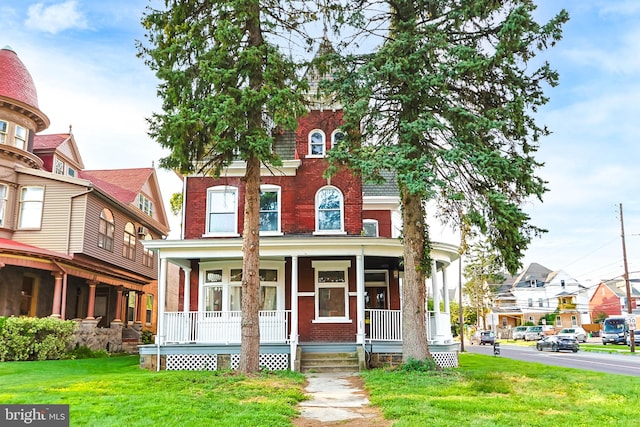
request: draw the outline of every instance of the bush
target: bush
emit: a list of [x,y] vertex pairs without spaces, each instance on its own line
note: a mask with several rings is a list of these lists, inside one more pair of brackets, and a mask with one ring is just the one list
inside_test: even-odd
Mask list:
[[63,321],[55,318],[9,317],[0,319],[0,361],[15,361],[59,359],[64,356],[71,344],[78,326],[75,321]]
[[72,359],[83,359],[102,358],[106,358],[111,356],[106,350],[93,350],[86,346],[77,346],[77,347],[69,351],[65,354],[65,358]]
[[424,360],[417,360],[410,357],[405,363],[401,365],[400,369],[405,372],[427,372],[439,370],[435,362],[432,358],[428,358]]
[[140,339],[143,344],[152,344],[154,343],[153,334],[152,332],[148,330],[144,330],[141,334],[141,338]]

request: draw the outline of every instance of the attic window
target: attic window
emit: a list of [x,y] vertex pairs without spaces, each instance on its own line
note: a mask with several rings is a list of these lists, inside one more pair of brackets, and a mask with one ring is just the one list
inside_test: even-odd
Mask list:
[[55,160],[55,164],[54,171],[55,174],[64,175],[65,165],[66,164],[62,161],[56,158]]
[[138,196],[138,205],[139,209],[148,215],[152,217],[153,217],[153,202],[141,193],[139,193]]

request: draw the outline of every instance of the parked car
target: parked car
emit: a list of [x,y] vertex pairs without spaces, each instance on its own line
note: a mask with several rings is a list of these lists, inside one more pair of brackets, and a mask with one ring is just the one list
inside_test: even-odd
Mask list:
[[548,349],[555,352],[559,352],[560,350],[564,350],[571,351],[575,353],[579,350],[579,344],[576,338],[571,336],[565,336],[561,337],[556,335],[552,335],[550,336],[546,336],[537,342],[536,345],[537,350],[541,351],[545,349]]
[[527,328],[527,326],[518,326],[514,328],[512,336],[514,340],[522,339],[523,340],[525,339],[525,335]]
[[[640,330],[636,329],[635,331],[634,329],[634,345],[636,346],[640,345]],[[626,342],[629,347],[631,343],[630,340],[630,333],[627,333]]]
[[484,331],[480,332],[480,337],[479,344],[481,345],[488,344],[493,345],[495,342],[495,336],[493,331]]
[[552,335],[554,332],[554,327],[547,325],[538,325],[534,326],[528,326],[524,336],[525,341],[534,341],[539,339],[547,335]]
[[586,331],[581,327],[572,327],[570,328],[563,328],[557,335],[561,337],[569,336],[573,336],[574,337],[580,342],[581,342],[585,343],[588,335]]

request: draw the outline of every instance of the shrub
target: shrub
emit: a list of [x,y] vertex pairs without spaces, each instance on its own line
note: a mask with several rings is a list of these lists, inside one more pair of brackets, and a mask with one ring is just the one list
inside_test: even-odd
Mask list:
[[428,358],[424,360],[417,360],[410,357],[405,363],[401,365],[400,369],[405,372],[427,372],[434,371],[438,370],[437,366],[435,362],[432,358]]
[[144,330],[141,334],[141,338],[140,339],[143,344],[152,344],[154,343],[153,334],[152,332],[148,330]]
[[70,346],[77,328],[77,323],[73,321],[64,321],[54,318],[10,317],[0,321],[0,361],[14,361],[37,360],[59,359],[63,357]]
[[80,359],[103,358],[110,357],[110,354],[105,350],[93,350],[86,346],[77,346],[77,347],[69,351],[65,354],[65,358],[72,359]]

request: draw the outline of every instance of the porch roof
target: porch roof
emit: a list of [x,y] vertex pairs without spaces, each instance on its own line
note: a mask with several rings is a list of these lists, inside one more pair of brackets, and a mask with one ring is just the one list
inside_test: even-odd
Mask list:
[[[294,256],[350,256],[357,255],[370,256],[401,257],[403,253],[403,245],[400,239],[353,236],[265,236],[260,238],[260,257],[265,258],[278,258]],[[160,258],[165,258],[176,264],[187,267],[188,263],[181,262],[181,260],[198,259],[234,259],[242,258],[242,238],[237,236],[232,238],[220,238],[180,240],[156,240],[140,241],[145,247],[157,251]],[[435,260],[446,265],[459,258],[456,245],[444,243],[433,242],[431,246],[431,257]]]

